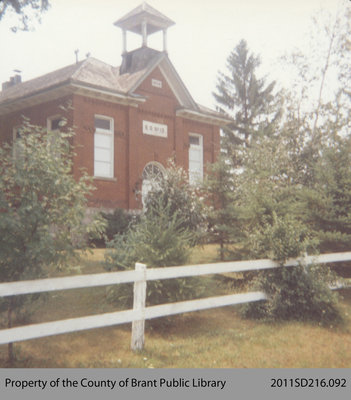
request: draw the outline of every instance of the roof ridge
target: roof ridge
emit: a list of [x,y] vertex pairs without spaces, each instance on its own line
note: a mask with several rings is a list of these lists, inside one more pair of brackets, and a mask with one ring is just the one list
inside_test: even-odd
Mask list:
[[78,76],[84,66],[89,62],[91,61],[89,60],[94,58],[93,57],[89,57],[85,59],[80,62],[81,64],[77,70],[71,75],[71,79],[77,79]]
[[114,24],[118,26],[118,24],[119,24],[142,12],[146,12],[147,13],[152,14],[156,17],[167,21],[173,24],[174,24],[174,21],[173,21],[168,17],[164,14],[144,1],[136,7],[123,16],[117,20]]
[[[73,68],[76,64],[82,64],[83,60],[77,63],[71,64],[70,64],[54,70],[54,71],[47,72],[41,75],[33,77],[33,78],[26,80],[24,80],[21,82],[4,90],[0,91],[0,93],[1,97],[5,96],[6,93],[10,93],[14,91],[14,90],[18,90],[18,88],[25,87],[32,84],[33,82],[41,80],[46,79],[51,76],[60,72]],[[81,65],[79,65],[78,69],[79,67],[80,69]]]

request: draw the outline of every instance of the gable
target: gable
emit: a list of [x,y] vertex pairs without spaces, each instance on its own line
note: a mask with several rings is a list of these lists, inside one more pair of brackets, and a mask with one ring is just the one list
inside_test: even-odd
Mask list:
[[159,97],[166,98],[175,102],[178,108],[181,105],[179,100],[174,92],[170,86],[167,79],[164,75],[159,67],[156,67],[141,83],[135,91],[136,94],[147,97],[153,96]]
[[155,73],[158,74],[157,70],[163,76],[159,76],[159,80],[166,83],[167,88],[171,91],[173,95],[177,100],[180,107],[185,108],[190,108],[194,110],[198,109],[197,105],[190,94],[167,56],[165,56],[159,59],[156,65],[153,65],[130,90],[129,93],[138,94],[138,90],[143,87],[144,81],[147,88],[150,83],[150,76]]

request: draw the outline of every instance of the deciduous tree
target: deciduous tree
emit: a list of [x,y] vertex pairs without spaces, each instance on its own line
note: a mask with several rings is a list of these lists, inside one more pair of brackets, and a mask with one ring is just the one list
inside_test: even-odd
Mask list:
[[[76,248],[86,248],[85,239],[88,234],[99,234],[103,228],[100,218],[87,220],[86,215],[87,198],[93,187],[89,177],[84,174],[77,182],[72,175],[72,151],[69,140],[73,133],[47,132],[45,128],[33,126],[27,120],[19,131],[20,136],[12,146],[5,144],[0,150],[0,278],[2,282],[8,282],[40,278],[47,275],[51,268],[61,268],[72,257],[76,256]],[[9,329],[12,325],[14,312],[23,304],[23,297],[10,297],[1,301],[1,309],[7,311],[7,322]],[[9,351],[9,359],[14,359],[11,345]]]
[[28,30],[31,26],[31,22],[33,18],[39,21],[41,20],[41,14],[46,11],[49,7],[49,0],[2,0],[0,3],[0,20],[10,13],[15,13],[18,18],[18,25],[11,28],[15,33],[19,29],[24,30]]

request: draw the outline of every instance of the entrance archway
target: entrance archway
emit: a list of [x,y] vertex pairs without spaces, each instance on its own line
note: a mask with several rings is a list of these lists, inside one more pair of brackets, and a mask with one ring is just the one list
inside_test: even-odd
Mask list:
[[160,163],[156,162],[149,162],[144,168],[142,175],[142,191],[141,189],[142,197],[142,202],[145,207],[145,203],[146,197],[148,193],[154,185],[157,185],[157,182],[164,178],[165,172],[165,168]]

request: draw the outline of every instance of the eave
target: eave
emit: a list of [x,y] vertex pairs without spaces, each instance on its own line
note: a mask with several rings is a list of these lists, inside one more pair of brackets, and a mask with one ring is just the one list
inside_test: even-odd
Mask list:
[[183,109],[178,109],[176,112],[176,116],[182,117],[186,119],[192,120],[209,124],[220,126],[225,126],[232,122],[231,119],[224,117],[214,115],[200,112],[198,111],[182,108]]
[[0,115],[5,115],[23,109],[34,106],[51,101],[74,94],[76,94],[92,98],[105,100],[110,102],[137,107],[140,104],[146,101],[144,97],[133,95],[127,95],[116,91],[94,86],[81,82],[75,82],[71,80],[68,80],[57,85],[17,98],[0,103]]
[[97,87],[83,83],[73,82],[69,85],[72,89],[73,93],[81,95],[98,99],[102,99],[110,102],[137,107],[146,101],[146,98],[142,96],[134,94],[126,94],[104,88]]

